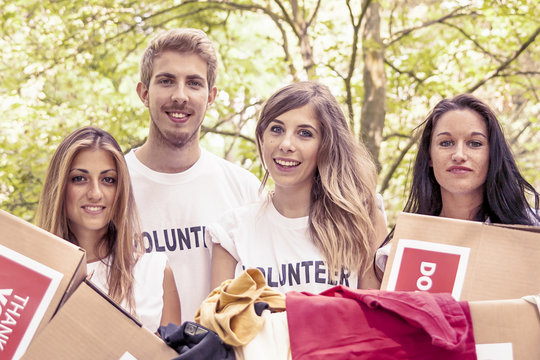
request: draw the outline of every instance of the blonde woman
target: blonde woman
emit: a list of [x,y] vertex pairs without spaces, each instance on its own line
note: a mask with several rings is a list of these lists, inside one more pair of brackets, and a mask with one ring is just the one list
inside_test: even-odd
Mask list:
[[265,276],[268,285],[284,292],[292,290],[318,292],[338,284],[358,288],[379,288],[379,283],[370,265],[375,250],[385,237],[386,229],[382,212],[378,209],[375,191],[376,179],[375,166],[364,146],[356,141],[348,128],[346,119],[338,103],[327,87],[316,82],[300,82],[282,88],[269,98],[263,108],[256,129],[256,138],[260,157],[266,172],[263,184],[271,177],[276,188],[266,200],[233,210],[225,215],[220,222],[207,227],[212,246],[212,286],[216,286],[226,279],[235,277],[246,268],[259,268]]
[[137,317],[146,327],[155,332],[159,326],[171,322],[180,324],[180,304],[173,275],[167,263],[166,257],[159,254],[145,254],[141,238],[138,219],[128,171],[121,148],[113,137],[103,130],[93,127],[84,127],[73,132],[64,139],[54,153],[47,172],[37,212],[37,224],[44,229],[86,250],[88,274],[92,274],[91,281],[104,290],[114,300]]

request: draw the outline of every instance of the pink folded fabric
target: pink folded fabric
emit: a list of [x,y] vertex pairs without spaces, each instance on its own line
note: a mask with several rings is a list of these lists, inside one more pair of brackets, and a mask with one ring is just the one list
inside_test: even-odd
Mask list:
[[286,304],[292,356],[293,360],[308,359],[403,359],[428,360],[432,359],[465,360],[477,359],[471,318],[468,303],[455,301],[450,294],[436,294],[424,292],[414,292],[367,290],[358,290],[341,286],[337,286],[318,295],[308,293],[290,292],[286,294]]

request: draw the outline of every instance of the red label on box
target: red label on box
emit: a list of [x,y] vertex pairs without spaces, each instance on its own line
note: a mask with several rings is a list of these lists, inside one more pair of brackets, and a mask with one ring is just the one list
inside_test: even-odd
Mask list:
[[401,290],[410,291],[415,290],[432,292],[436,293],[443,292],[453,293],[459,262],[460,256],[455,254],[444,253],[419,249],[405,248],[402,257],[402,266],[396,282],[395,290]]
[[20,254],[0,245],[0,359],[17,359],[24,353],[42,318],[59,284],[62,274]]
[[397,247],[391,267],[387,269],[390,273],[386,290],[417,291],[426,291],[436,293],[444,292],[451,293],[458,301],[463,286],[470,249],[468,248],[444,244],[433,243],[414,240],[400,239],[397,243]]

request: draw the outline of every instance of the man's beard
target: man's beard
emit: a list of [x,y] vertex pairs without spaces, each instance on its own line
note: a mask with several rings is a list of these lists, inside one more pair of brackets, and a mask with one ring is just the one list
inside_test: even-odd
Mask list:
[[157,143],[162,144],[169,147],[173,147],[177,149],[180,149],[191,143],[196,140],[199,132],[200,124],[192,133],[173,131],[169,131],[160,129],[154,120],[153,116],[151,116],[151,125],[154,129],[153,133]]

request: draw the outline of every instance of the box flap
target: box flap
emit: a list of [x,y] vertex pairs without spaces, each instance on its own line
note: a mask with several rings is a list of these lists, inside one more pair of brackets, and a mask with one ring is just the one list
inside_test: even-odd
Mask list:
[[179,355],[157,336],[118,309],[104,294],[96,291],[86,280],[78,288],[41,333],[37,335],[22,359],[28,360],[33,359],[77,360],[114,359],[120,359],[126,352],[136,359],[141,360],[146,359],[169,360]]
[[122,313],[140,328],[144,325],[137,319],[112,299],[97,286],[90,281],[87,277],[84,281],[84,283],[94,291],[100,295],[104,299],[117,309],[119,311]]

